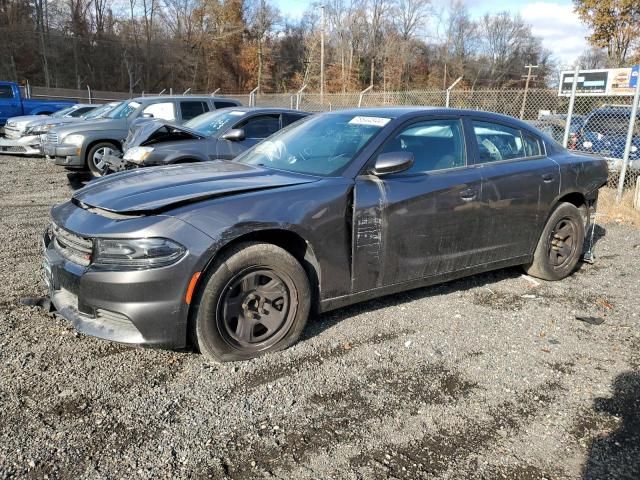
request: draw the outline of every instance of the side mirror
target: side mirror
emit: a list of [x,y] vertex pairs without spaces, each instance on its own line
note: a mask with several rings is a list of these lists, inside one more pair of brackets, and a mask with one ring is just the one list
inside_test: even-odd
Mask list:
[[233,141],[241,141],[245,139],[246,137],[244,129],[239,128],[241,129],[232,129],[225,133],[221,138],[226,140]]
[[399,152],[392,152],[380,154],[376,159],[373,169],[369,172],[378,176],[401,172],[407,170],[413,165],[414,159],[413,153],[409,152],[397,151]]

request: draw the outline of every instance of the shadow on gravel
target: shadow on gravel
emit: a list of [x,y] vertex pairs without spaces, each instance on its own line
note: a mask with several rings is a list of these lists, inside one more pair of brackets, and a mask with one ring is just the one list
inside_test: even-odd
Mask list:
[[319,316],[314,320],[310,321],[303,333],[301,341],[309,339],[328,329],[349,317],[363,313],[370,313],[377,310],[396,306],[406,303],[438,295],[445,295],[499,282],[504,280],[516,278],[523,274],[523,270],[519,267],[513,267],[475,275],[444,283],[390,295],[339,309]]
[[86,172],[68,172],[67,175],[69,185],[72,190],[77,190],[85,186],[92,179],[91,175]]
[[594,403],[594,411],[620,418],[619,428],[608,435],[599,437],[593,441],[585,468],[583,480],[592,480],[610,478],[640,479],[640,372],[624,372],[616,378],[613,385],[614,392],[612,398],[597,398]]

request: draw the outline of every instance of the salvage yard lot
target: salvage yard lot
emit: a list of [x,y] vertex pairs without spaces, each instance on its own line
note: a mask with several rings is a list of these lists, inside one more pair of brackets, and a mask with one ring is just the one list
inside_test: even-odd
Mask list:
[[[22,477],[33,478],[302,478],[640,478],[640,229],[611,223],[596,229],[596,265],[582,264],[574,275],[559,283],[533,282],[516,269],[508,269],[361,304],[311,319],[301,342],[289,350],[244,363],[209,364],[198,354],[128,347],[79,335],[64,321],[18,303],[21,298],[45,295],[40,278],[40,235],[47,223],[50,205],[67,199],[79,180],[41,159],[0,157],[0,268],[3,274],[0,293],[0,478]],[[604,324],[593,325],[577,320],[576,316],[604,318]]]

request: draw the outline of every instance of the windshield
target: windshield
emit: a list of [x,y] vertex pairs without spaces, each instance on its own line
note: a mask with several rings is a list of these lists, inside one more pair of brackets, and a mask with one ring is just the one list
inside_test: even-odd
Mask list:
[[246,112],[235,110],[224,109],[200,115],[188,121],[184,125],[189,128],[196,131],[201,134],[207,136],[212,136],[220,132],[225,130],[238,120],[244,116]]
[[118,106],[105,115],[105,118],[117,119],[126,118],[130,116],[134,112],[142,105],[138,102],[134,101],[122,102],[119,106]]
[[94,109],[89,111],[82,115],[82,118],[87,119],[91,119],[100,118],[110,111],[115,108],[113,104],[105,104]]
[[78,107],[73,106],[72,107],[68,107],[64,109],[58,111],[52,114],[51,117],[56,118],[60,118],[65,116],[71,112],[72,112]]
[[[585,132],[597,133],[603,135],[609,135],[622,136],[628,133],[629,124],[631,116],[630,111],[627,113],[617,112],[613,113],[609,112],[598,112],[591,116],[585,124],[583,128]],[[640,128],[636,121],[634,135],[636,135],[640,132]]]
[[240,163],[263,166],[283,170],[313,175],[330,176],[337,174],[348,165],[360,150],[389,122],[391,118],[386,118],[348,114],[322,114],[294,124],[269,138],[236,159]]

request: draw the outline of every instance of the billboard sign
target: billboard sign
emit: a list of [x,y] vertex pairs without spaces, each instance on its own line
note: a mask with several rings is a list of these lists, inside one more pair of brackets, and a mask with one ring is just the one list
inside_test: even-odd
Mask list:
[[[623,68],[609,69],[581,70],[579,73],[576,88],[576,94],[580,96],[627,95],[633,95],[637,84],[640,71],[640,66]],[[574,71],[564,71],[560,73],[559,96],[570,96],[571,94],[574,77]]]

